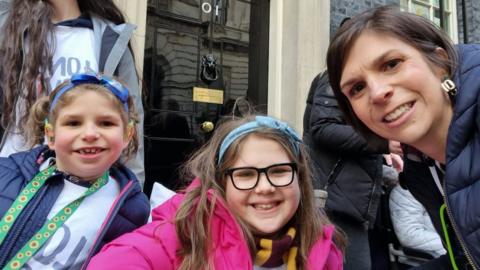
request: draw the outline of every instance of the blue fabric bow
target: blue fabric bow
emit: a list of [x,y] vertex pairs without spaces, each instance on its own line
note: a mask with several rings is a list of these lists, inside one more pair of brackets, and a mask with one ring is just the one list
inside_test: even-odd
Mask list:
[[55,107],[58,101],[63,94],[77,86],[83,84],[95,84],[102,85],[114,94],[122,103],[126,112],[129,113],[128,104],[128,99],[129,93],[128,89],[119,82],[107,76],[98,74],[97,75],[90,73],[81,73],[79,74],[75,74],[70,78],[70,83],[61,88],[56,94],[50,106],[49,112],[51,113]]
[[236,140],[243,135],[265,127],[274,129],[279,131],[287,136],[294,149],[295,154],[299,155],[299,145],[302,141],[298,134],[286,123],[278,120],[271,117],[265,116],[256,116],[254,121],[249,122],[242,125],[238,127],[233,130],[226,136],[221,145],[218,156],[218,165],[222,160],[223,156],[230,145]]

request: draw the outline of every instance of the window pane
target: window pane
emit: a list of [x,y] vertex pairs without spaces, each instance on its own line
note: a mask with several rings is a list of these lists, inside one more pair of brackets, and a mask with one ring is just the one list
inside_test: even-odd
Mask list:
[[450,24],[450,22],[451,18],[450,13],[446,12],[444,14],[444,28],[446,32],[449,36],[452,36],[452,30]]
[[436,6],[438,8],[440,5],[440,0],[433,0],[433,4],[435,8]]
[[420,4],[412,3],[412,12],[416,14],[417,15],[422,16],[428,19],[430,19],[429,8],[425,6]]
[[434,16],[433,21],[436,25],[440,27],[440,10],[436,8],[434,10]]

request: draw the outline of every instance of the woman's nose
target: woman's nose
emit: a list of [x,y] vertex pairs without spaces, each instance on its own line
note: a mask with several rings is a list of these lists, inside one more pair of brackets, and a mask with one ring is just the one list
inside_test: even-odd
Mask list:
[[370,99],[371,103],[376,104],[381,104],[387,102],[389,98],[393,95],[393,87],[387,82],[383,80],[377,80],[379,79],[375,80],[371,80],[369,83],[370,87]]

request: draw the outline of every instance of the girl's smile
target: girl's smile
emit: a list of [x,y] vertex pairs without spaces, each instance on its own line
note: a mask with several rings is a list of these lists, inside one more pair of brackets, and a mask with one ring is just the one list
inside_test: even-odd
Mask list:
[[56,151],[56,161],[58,169],[86,180],[94,180],[103,174],[120,156],[123,150],[128,144],[129,140],[125,137],[125,125],[122,120],[119,110],[112,101],[103,94],[90,90],[86,90],[75,94],[72,102],[61,108],[53,128],[54,132],[53,140],[49,140],[49,147]]
[[[233,184],[230,178],[226,175],[226,201],[232,211],[247,224],[255,235],[267,236],[275,234],[285,226],[292,218],[297,211],[300,200],[300,190],[296,171],[290,172],[294,174],[294,178],[292,183],[286,186],[280,187],[273,186],[268,180],[265,173],[260,173],[258,183],[253,189],[247,190],[238,190]],[[232,168],[247,167],[251,167],[264,168],[276,164],[287,163],[291,161],[287,153],[281,144],[271,139],[264,138],[254,134],[247,136],[237,155],[236,161],[232,164]]]

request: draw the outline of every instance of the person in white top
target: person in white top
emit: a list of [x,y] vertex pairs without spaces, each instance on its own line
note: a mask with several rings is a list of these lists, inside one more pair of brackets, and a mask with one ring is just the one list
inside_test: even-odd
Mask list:
[[395,186],[390,193],[389,203],[391,218],[395,233],[401,245],[407,247],[427,253],[434,257],[438,257],[446,253],[445,249],[443,247],[441,239],[434,227],[426,209],[413,196],[408,190],[404,189],[399,185]]
[[[0,146],[0,156],[6,157],[13,153],[28,150],[25,134],[25,127],[28,116],[28,110],[38,98],[47,95],[60,83],[77,73],[89,72],[102,73],[110,76],[114,75],[124,82],[134,99],[139,116],[139,124],[136,132],[143,138],[143,108],[137,73],[129,42],[135,26],[125,23],[125,18],[112,0],[97,1],[93,0],[54,0],[42,1],[14,0],[0,6],[0,50],[2,54],[0,61],[0,86],[2,90],[1,124],[5,131]],[[137,154],[126,164],[137,176],[142,184],[144,180],[143,151],[143,140],[141,140]]]

